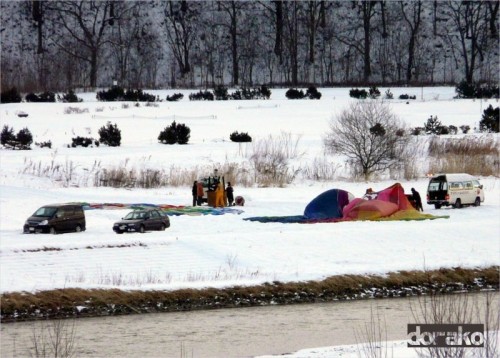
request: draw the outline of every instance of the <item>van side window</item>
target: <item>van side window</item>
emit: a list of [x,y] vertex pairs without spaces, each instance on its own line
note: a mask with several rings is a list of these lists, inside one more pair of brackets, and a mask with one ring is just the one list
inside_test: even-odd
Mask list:
[[479,181],[475,180],[471,183],[473,183],[474,188],[479,188],[480,186],[480,185]]
[[467,181],[469,182],[465,182],[465,188],[467,189],[471,189],[473,188],[472,183],[473,182]]
[[461,182],[454,182],[449,185],[451,185],[451,189],[462,189],[463,187],[463,183]]

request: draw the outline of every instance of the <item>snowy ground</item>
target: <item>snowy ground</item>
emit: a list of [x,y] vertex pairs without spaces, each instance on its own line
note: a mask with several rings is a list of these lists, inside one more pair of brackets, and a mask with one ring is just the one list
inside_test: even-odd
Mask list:
[[[285,90],[274,90],[270,101],[188,102],[186,90],[184,99],[176,103],[162,102],[156,107],[122,107],[122,103],[98,103],[93,94],[80,94],[85,102],[77,104],[0,104],[0,126],[9,125],[17,131],[26,126],[33,132],[35,142],[52,140],[52,149],[34,147],[31,151],[0,150],[0,291],[33,291],[64,287],[140,289],[172,289],[188,287],[219,287],[261,283],[274,280],[285,281],[315,280],[338,274],[386,273],[390,271],[462,266],[471,268],[500,264],[500,181],[494,177],[481,178],[487,200],[479,207],[436,210],[424,203],[425,213],[451,216],[447,219],[406,222],[352,222],[309,225],[247,222],[244,217],[299,215],[314,197],[331,188],[345,189],[359,198],[368,186],[380,191],[396,181],[383,177],[376,182],[358,183],[343,179],[327,182],[299,180],[284,188],[244,188],[235,183],[235,194],[247,199],[242,214],[171,217],[171,227],[165,232],[117,235],[111,230],[112,224],[128,212],[123,210],[95,210],[86,212],[87,232],[58,235],[22,235],[24,220],[40,206],[56,202],[143,203],[191,205],[190,186],[152,189],[116,189],[90,186],[92,167],[125,166],[129,168],[173,168],[210,167],[229,162],[243,162],[252,145],[229,142],[229,134],[235,131],[249,133],[255,141],[286,132],[299,140],[299,151],[304,154],[293,163],[298,167],[323,157],[322,139],[330,119],[349,103],[348,88],[340,89],[320,89],[324,96],[318,101],[289,101],[284,97]],[[489,105],[483,101],[453,100],[454,88],[391,88],[396,98],[403,93],[418,96],[416,101],[389,100],[392,108],[409,127],[422,126],[430,115],[436,115],[444,125],[477,127],[483,110]],[[98,137],[97,130],[109,120],[122,130],[122,146],[115,148],[66,148],[75,135]],[[191,141],[185,146],[159,144],[156,139],[160,131],[172,123],[173,117],[191,128]],[[408,194],[413,186],[425,199],[427,164],[425,157],[418,162],[422,178],[409,182],[399,179]],[[57,166],[60,170],[49,179],[38,174]],[[80,114],[64,114],[67,107],[77,107],[89,112]],[[173,91],[152,92],[164,98]],[[28,118],[16,117],[19,110],[28,113]],[[338,161],[340,174],[345,163]]]

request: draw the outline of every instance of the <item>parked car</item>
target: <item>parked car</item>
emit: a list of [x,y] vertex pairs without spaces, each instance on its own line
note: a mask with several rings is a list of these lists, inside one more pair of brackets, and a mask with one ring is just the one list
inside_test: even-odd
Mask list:
[[462,173],[458,174],[440,174],[430,177],[427,193],[427,204],[434,204],[436,209],[450,205],[455,208],[460,208],[465,205],[470,205],[479,206],[485,200],[483,187],[477,178],[468,174]]
[[113,224],[113,229],[117,234],[121,234],[125,232],[138,232],[143,233],[150,230],[158,230],[162,231],[169,227],[170,227],[170,221],[168,216],[163,211],[155,209],[147,209],[143,210],[135,210],[127,214],[123,219]]
[[81,204],[53,204],[44,206],[35,211],[26,221],[23,228],[23,233],[50,233],[55,234],[65,232],[80,232],[86,230],[86,221],[84,211]]

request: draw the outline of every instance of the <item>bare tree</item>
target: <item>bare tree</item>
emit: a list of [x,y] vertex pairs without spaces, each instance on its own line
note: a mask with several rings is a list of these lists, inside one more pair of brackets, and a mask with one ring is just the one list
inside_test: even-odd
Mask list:
[[167,38],[174,57],[180,70],[181,78],[185,80],[187,75],[192,72],[190,54],[197,32],[197,18],[199,15],[199,3],[182,0],[183,1],[167,1],[164,12]]
[[70,37],[74,39],[78,46],[73,48],[66,46],[65,34],[55,41],[59,48],[73,57],[88,63],[90,67],[89,83],[91,87],[96,87],[97,83],[99,59],[102,49],[107,40],[108,28],[113,25],[115,19],[114,4],[112,1],[81,1],[69,1],[47,2],[45,6],[46,10],[54,11],[57,14],[56,25],[65,30]]
[[387,105],[379,101],[358,101],[351,104],[348,108],[343,110],[339,116],[330,121],[330,129],[324,140],[325,149],[334,154],[345,155],[367,180],[373,173],[388,170],[402,163],[406,146],[410,137],[404,133],[402,122],[391,111]]
[[409,3],[400,2],[401,13],[406,24],[409,30],[408,53],[408,58],[406,70],[406,80],[408,83],[412,80],[413,68],[414,70],[415,51],[419,34],[421,24],[422,20],[422,2],[421,0]]
[[458,45],[464,67],[465,80],[469,83],[473,82],[478,59],[482,61],[484,58],[484,53],[488,44],[488,25],[487,6],[486,2],[480,1],[476,2],[466,1],[462,2],[450,1],[448,5],[452,22],[455,26],[455,31],[453,35],[458,36],[458,41],[450,37],[453,45]]

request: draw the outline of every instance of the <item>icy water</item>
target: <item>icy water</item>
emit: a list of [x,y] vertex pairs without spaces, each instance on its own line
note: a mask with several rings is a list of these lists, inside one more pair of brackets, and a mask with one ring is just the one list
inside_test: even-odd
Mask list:
[[[422,301],[416,298],[371,300],[279,306],[253,307],[249,308],[135,315],[112,317],[88,318],[73,320],[1,324],[1,357],[19,357],[34,356],[34,346],[33,333],[40,334],[44,326],[45,342],[54,341],[48,336],[54,323],[61,322],[65,325],[59,332],[67,332],[74,327],[74,338],[69,340],[75,344],[74,352],[76,357],[247,357],[259,355],[289,353],[303,348],[307,348],[357,343],[367,340],[364,333],[366,324],[373,321],[387,332],[386,340],[406,340],[407,323],[416,323],[412,311],[419,311]],[[484,303],[485,294],[467,294],[475,302]],[[499,293],[493,293],[495,310],[498,310]]]

